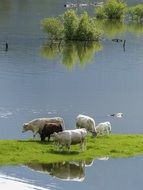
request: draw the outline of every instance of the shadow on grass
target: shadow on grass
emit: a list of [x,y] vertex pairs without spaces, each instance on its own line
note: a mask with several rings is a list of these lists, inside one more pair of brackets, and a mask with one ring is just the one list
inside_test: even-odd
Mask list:
[[29,140],[17,140],[17,142],[22,142],[26,143],[31,142],[42,144],[52,144],[54,142],[50,141],[49,142],[45,140],[46,141],[37,140],[31,139],[27,139]]
[[61,150],[57,150],[51,149],[47,152],[54,154],[58,154],[67,155],[77,155],[81,152],[77,151],[71,151]]
[[26,140],[28,139],[24,140],[17,140],[17,142],[26,142],[24,143],[31,142],[38,142],[39,140],[30,139]]

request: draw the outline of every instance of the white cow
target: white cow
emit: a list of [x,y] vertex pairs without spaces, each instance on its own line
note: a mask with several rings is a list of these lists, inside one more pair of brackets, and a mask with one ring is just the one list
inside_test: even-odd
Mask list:
[[77,129],[69,130],[65,130],[61,132],[57,133],[56,132],[52,135],[54,142],[56,142],[58,145],[63,147],[64,145],[68,150],[68,151],[70,150],[70,146],[76,144],[80,144],[80,147],[83,151],[85,147],[85,138],[87,134],[87,133],[86,129],[82,128],[84,129]]
[[77,116],[76,121],[76,128],[84,128],[89,132],[91,132],[93,136],[96,136],[95,124],[95,120],[92,118],[88,116],[84,115],[81,115],[81,114]]
[[96,129],[97,136],[98,135],[109,135],[111,132],[111,123],[108,121],[104,122],[102,122],[97,125],[95,129]]
[[24,123],[23,126],[22,132],[24,132],[29,131],[29,130],[33,132],[33,137],[35,137],[37,133],[41,134],[42,130],[46,123],[47,124],[52,123],[61,124],[61,125],[63,128],[64,131],[65,127],[65,126],[63,118],[59,117],[53,117],[51,118],[38,118],[31,121],[27,123]]

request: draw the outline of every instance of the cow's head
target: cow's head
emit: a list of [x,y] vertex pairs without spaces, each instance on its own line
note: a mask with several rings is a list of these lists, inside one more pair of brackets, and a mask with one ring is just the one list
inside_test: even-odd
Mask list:
[[23,126],[22,133],[23,133],[29,130],[29,124],[28,123],[24,123]]
[[95,131],[91,131],[91,132],[94,138],[95,137],[97,136],[97,132]]

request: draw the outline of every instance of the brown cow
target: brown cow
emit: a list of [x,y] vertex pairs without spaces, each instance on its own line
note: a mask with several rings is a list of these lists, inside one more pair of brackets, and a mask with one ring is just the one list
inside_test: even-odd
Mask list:
[[61,124],[53,123],[47,123],[49,124],[45,124],[40,135],[41,141],[44,141],[47,136],[48,138],[48,142],[50,139],[50,135],[54,133],[55,132],[59,132],[63,131],[63,128]]

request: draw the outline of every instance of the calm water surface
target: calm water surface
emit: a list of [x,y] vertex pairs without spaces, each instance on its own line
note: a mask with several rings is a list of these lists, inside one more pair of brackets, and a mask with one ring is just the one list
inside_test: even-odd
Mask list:
[[[143,91],[142,80],[143,82],[143,26],[131,25],[125,26],[120,24],[112,26],[108,23],[104,30],[106,33],[105,39],[99,44],[91,44],[86,47],[82,44],[66,44],[59,47],[55,45],[51,48],[47,45],[46,37],[42,32],[40,28],[40,20],[46,17],[62,14],[65,10],[63,4],[67,1],[45,0],[40,1],[38,0],[1,0],[0,3],[0,89],[0,129],[1,127],[0,139],[25,139],[30,138],[32,134],[29,132],[21,134],[22,124],[37,117],[44,117],[59,116],[64,117],[67,129],[74,128],[76,116],[80,113],[92,116],[97,123],[109,120],[112,125],[112,129],[113,133],[142,133],[142,119],[143,107],[142,103]],[[92,189],[142,189],[141,177],[142,167],[142,157],[137,158],[123,159],[110,159],[107,161],[96,160],[91,167],[80,168],[84,177],[83,182],[75,181],[65,181],[46,173],[36,172],[28,166],[8,166],[0,168],[1,177],[0,186],[5,182],[2,180],[19,181],[20,188],[30,188],[65,189],[74,189]],[[111,118],[107,115],[115,112],[123,112],[125,117],[121,119]],[[122,43],[115,43],[110,40],[116,37],[126,39],[126,45],[124,50]],[[5,44],[6,40],[9,44],[9,48],[7,52],[5,50]],[[135,4],[135,2],[129,1],[129,4]],[[26,183],[32,185],[27,187]]]

